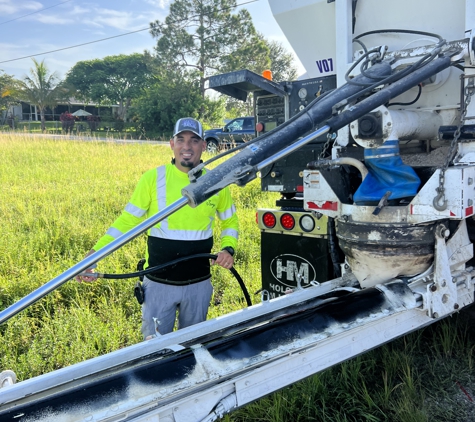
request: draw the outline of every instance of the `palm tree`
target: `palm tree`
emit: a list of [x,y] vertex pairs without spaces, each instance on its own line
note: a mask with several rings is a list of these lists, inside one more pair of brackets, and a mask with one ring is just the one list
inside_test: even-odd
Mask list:
[[3,118],[4,119],[0,118],[0,124],[4,124],[4,123],[7,118],[7,113],[4,111],[8,111],[10,105],[14,103],[15,101],[12,96],[13,94],[14,78],[10,75],[5,74],[0,68],[0,117],[3,112]]
[[45,109],[48,107],[55,107],[58,103],[65,95],[65,90],[62,88],[60,79],[56,72],[50,73],[50,72],[44,61],[38,62],[33,57],[34,67],[30,69],[30,75],[18,82],[17,95],[22,101],[26,101],[37,106],[41,117],[41,130],[45,132]]

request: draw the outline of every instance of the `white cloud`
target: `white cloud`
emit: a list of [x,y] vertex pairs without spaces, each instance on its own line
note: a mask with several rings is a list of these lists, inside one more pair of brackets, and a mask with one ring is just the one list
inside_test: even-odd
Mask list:
[[[156,19],[163,20],[167,14],[170,0],[118,0],[99,3],[97,0],[88,0],[79,2],[72,2],[43,12],[35,13],[18,20],[0,39],[1,61],[21,58],[26,56],[64,48],[142,29],[146,30],[122,37],[37,56],[37,60],[44,60],[51,70],[56,70],[63,76],[78,61],[104,57],[109,55],[128,54],[152,49],[156,41],[149,35],[148,26]],[[10,16],[0,11],[0,22],[28,14],[28,6],[30,12],[43,8],[39,1],[31,0],[0,0],[0,10],[8,7],[13,11],[24,10]],[[28,73],[32,64],[31,57],[0,64],[0,69],[19,78]]]
[[162,14],[158,11],[149,11],[143,10],[139,12],[136,11],[132,12],[101,8],[96,8],[90,15],[87,20],[82,20],[82,23],[90,26],[97,27],[106,28],[106,27],[118,29],[121,31],[131,31],[148,28],[149,24],[156,19],[163,19]]
[[69,11],[69,14],[72,15],[82,15],[88,13],[90,13],[90,9],[88,8],[83,7],[75,5],[72,10]]
[[[16,57],[16,55],[15,51],[18,47],[16,44],[12,43],[8,43],[0,42],[0,49],[2,52],[2,61],[12,59]],[[0,69],[2,66],[2,64],[0,64]]]
[[38,22],[44,23],[44,24],[65,25],[70,24],[74,22],[75,21],[71,19],[66,17],[66,18],[59,15],[48,15],[38,14],[36,15],[35,15],[33,19]]
[[168,9],[168,7],[171,2],[171,0],[145,0],[145,2],[155,7],[157,7],[161,9]]
[[17,1],[15,2],[11,0],[0,0],[0,14],[6,15],[6,14],[10,15],[19,12],[28,12],[40,10],[44,7],[41,3],[34,1],[29,1],[22,3]]
[[35,14],[24,18],[23,21],[37,22],[50,25],[61,25],[80,24],[84,30],[86,26],[102,29],[113,28],[122,31],[133,31],[138,29],[147,28],[149,24],[154,18],[155,13],[139,13],[100,8],[86,8],[79,6],[75,6],[66,13],[61,13]]
[[95,26],[103,26],[110,27],[122,30],[132,30],[139,29],[144,26],[144,20],[142,16],[134,14],[135,13],[108,9],[96,9],[89,20],[85,23]]

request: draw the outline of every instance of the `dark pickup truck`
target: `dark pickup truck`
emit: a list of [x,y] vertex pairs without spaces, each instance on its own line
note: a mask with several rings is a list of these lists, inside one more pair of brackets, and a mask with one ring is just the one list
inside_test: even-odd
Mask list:
[[240,117],[235,119],[234,119],[228,123],[222,128],[211,129],[204,132],[204,138],[207,143],[207,151],[211,153],[216,153],[221,149],[233,147],[238,144],[249,141],[256,136],[255,129],[255,121],[254,117]]

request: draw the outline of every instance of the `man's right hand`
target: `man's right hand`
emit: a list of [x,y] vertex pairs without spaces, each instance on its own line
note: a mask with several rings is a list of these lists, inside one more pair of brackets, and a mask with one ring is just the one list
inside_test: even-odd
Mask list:
[[[82,273],[81,274],[76,276],[75,279],[76,281],[80,283],[83,282],[89,283],[94,281],[98,278],[94,276],[86,276],[83,274],[88,273],[94,274],[94,268],[90,268],[88,269],[87,269]],[[88,252],[88,253],[85,257],[85,258],[91,255],[97,251],[92,250]]]
[[98,278],[95,276],[87,276],[83,274],[88,273],[94,274],[94,270],[90,269],[88,269],[81,273],[81,274],[76,276],[75,279],[76,281],[80,283],[83,282],[89,283],[94,281]]

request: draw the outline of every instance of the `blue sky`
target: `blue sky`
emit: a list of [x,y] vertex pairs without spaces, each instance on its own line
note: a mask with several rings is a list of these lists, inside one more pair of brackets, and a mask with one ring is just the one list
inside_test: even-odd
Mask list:
[[[72,46],[147,28],[151,22],[157,19],[162,20],[167,16],[170,0],[97,0],[93,1],[81,0],[0,0],[0,69],[17,78],[23,78],[32,66],[31,58],[9,61],[34,54],[66,48]],[[37,60],[44,60],[51,71],[56,71],[62,79],[66,73],[77,61],[106,57],[108,55],[129,54],[146,50],[152,51],[155,43],[147,29],[130,35],[43,55],[36,56]],[[237,0],[238,4],[248,3],[243,6],[251,13],[255,27],[269,39],[282,42],[288,50],[292,51],[279,27],[273,17],[267,0]]]

